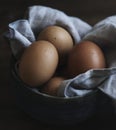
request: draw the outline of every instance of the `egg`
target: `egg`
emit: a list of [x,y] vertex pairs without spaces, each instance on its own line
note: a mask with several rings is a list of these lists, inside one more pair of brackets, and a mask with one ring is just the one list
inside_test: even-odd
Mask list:
[[54,77],[50,79],[44,86],[41,90],[41,92],[49,95],[56,96],[57,96],[58,89],[62,81],[66,79],[63,77]]
[[68,53],[69,53],[73,46],[73,39],[69,32],[65,29],[64,28],[59,26],[53,25],[54,26],[49,26],[43,29],[39,34],[37,40],[46,40],[52,43],[56,48],[58,52],[60,58],[59,63],[60,61],[60,65],[65,63],[67,58]]
[[67,64],[68,76],[70,77],[74,77],[91,69],[97,69],[104,68],[106,67],[106,63],[104,55],[100,47],[94,43],[90,41],[84,41],[80,42],[81,43],[75,45],[73,49],[71,51],[69,55],[68,63]]
[[20,79],[25,83],[31,87],[35,87],[40,86],[46,82],[52,77],[56,70],[58,63],[58,54],[56,48],[51,43],[47,41],[41,40],[42,41],[37,41],[31,44],[24,52],[19,62],[19,68],[18,68]]

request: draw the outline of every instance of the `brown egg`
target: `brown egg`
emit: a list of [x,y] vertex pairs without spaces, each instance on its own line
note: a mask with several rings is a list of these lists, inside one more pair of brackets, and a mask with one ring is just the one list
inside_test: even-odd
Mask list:
[[60,63],[60,64],[64,64],[65,60],[66,62],[67,55],[72,48],[73,46],[73,40],[71,36],[68,31],[63,28],[59,26],[49,26],[47,27],[40,32],[40,34],[39,34],[37,39],[40,40],[46,40],[52,43],[57,49],[59,54],[60,60],[59,59]]
[[57,93],[59,86],[61,83],[65,78],[61,77],[54,77],[50,79],[45,85],[42,89],[41,92],[44,93],[49,94],[47,95],[57,96]]
[[83,73],[90,69],[95,69],[102,68],[106,67],[105,58],[103,53],[99,46],[94,43],[90,41],[83,41],[80,43],[75,45],[71,52],[70,51],[68,62],[68,73],[69,77],[73,77],[78,75],[79,74]]
[[54,74],[58,64],[58,54],[56,48],[50,42],[46,41],[38,41],[33,43],[24,51],[24,53],[20,59],[19,68],[19,75],[22,80],[27,84],[34,87],[35,86],[40,86],[49,80],[53,75]]

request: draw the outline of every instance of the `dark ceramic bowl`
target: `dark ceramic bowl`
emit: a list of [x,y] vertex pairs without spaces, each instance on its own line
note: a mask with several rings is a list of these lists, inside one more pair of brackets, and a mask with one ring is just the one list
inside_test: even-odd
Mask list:
[[15,70],[15,61],[13,58],[11,69],[14,89],[16,94],[16,102],[20,108],[30,115],[34,118],[44,123],[50,124],[67,125],[79,123],[85,120],[86,120],[97,112],[100,105],[100,109],[107,104],[107,99],[104,103],[103,99],[106,99],[102,96],[100,99],[100,95],[98,90],[94,91],[83,97],[76,97],[70,98],[56,97],[47,95],[40,92],[36,89],[33,89],[25,85],[20,79],[17,75],[16,71]]

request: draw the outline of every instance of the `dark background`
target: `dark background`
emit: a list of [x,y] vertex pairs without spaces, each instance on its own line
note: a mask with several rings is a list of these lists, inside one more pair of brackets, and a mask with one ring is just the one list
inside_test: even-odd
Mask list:
[[[3,37],[4,32],[7,30],[8,23],[23,18],[23,15],[26,10],[28,6],[35,5],[42,5],[52,7],[60,10],[65,12],[68,15],[78,17],[92,25],[105,18],[112,15],[115,15],[116,11],[116,1],[114,0],[99,0],[101,1],[95,0],[45,0],[0,0],[0,130],[11,130],[9,129],[16,130],[25,130],[23,129],[32,130],[37,130],[35,129],[42,130],[52,130],[52,129],[56,130],[61,129],[65,129],[63,128],[59,128],[55,126],[46,125],[39,122],[33,119],[18,108],[15,104],[15,98],[14,94],[12,90],[11,82],[10,69],[10,65],[11,51],[9,46],[7,42]],[[72,126],[72,128],[68,127],[67,129],[77,129],[79,130],[91,128],[93,129],[97,128],[112,129],[116,129],[115,123],[116,121],[114,116],[112,117],[93,118],[87,121],[81,123],[76,126]]]

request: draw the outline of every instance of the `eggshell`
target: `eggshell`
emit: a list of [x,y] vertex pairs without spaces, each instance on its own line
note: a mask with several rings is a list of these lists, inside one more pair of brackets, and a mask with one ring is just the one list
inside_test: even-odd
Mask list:
[[24,52],[24,53],[21,58],[19,64],[19,75],[22,80],[23,81],[27,84],[34,87],[39,86],[40,86],[49,80],[53,75],[54,74],[58,64],[58,54],[56,48],[51,43],[47,41],[44,41],[40,40],[42,41],[37,41],[31,44]]
[[60,59],[60,63],[63,64],[66,60],[68,52],[69,53],[73,46],[73,41],[72,37],[67,30],[59,26],[55,26],[56,25],[52,26],[49,26],[42,30],[39,34],[37,39],[40,40],[46,40],[50,42],[56,47],[59,54]]
[[68,73],[69,77],[73,77],[78,75],[79,74],[83,73],[90,69],[95,69],[104,68],[106,67],[106,63],[104,55],[102,51],[99,46],[94,43],[90,41],[83,41],[78,44],[76,44],[72,50],[69,55],[68,63],[67,67],[68,65]]
[[41,91],[43,93],[45,93],[49,95],[56,96],[57,96],[57,92],[59,87],[61,83],[65,78],[61,77],[54,77],[52,78],[46,83]]

